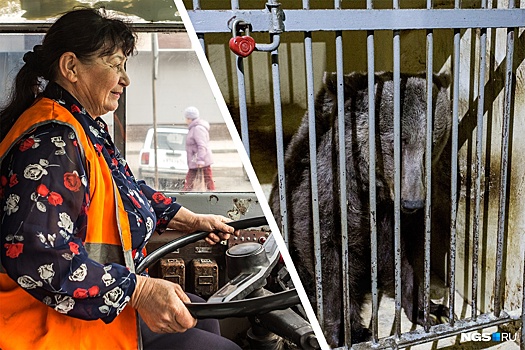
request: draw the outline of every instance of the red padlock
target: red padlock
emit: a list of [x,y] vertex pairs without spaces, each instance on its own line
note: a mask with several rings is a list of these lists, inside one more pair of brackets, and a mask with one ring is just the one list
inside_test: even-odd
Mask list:
[[246,57],[250,55],[254,51],[255,47],[255,40],[250,36],[237,36],[229,39],[229,46],[232,51],[236,54],[241,57]]

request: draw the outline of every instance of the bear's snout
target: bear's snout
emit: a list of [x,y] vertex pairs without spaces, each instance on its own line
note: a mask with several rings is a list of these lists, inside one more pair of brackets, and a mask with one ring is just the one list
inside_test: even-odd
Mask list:
[[402,200],[401,202],[402,210],[407,213],[412,213],[420,209],[424,208],[425,204],[425,200]]

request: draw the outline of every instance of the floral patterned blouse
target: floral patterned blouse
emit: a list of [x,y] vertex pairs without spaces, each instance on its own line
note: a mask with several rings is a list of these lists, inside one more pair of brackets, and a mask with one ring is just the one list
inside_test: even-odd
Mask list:
[[[9,152],[2,161],[0,175],[0,252],[4,269],[22,287],[33,296],[59,312],[84,320],[101,319],[107,323],[111,322],[128,302],[136,284],[136,277],[124,266],[115,263],[103,265],[90,259],[83,245],[88,219],[86,210],[89,203],[89,183],[75,134],[70,127],[56,123],[48,123],[30,130]],[[70,111],[81,124],[99,154],[103,155],[111,171],[128,215],[132,234],[133,257],[136,265],[144,258],[143,249],[154,230],[162,232],[180,207],[173,198],[169,198],[147,186],[143,181],[136,181],[131,171],[112,141],[105,123],[101,118],[92,119],[74,97],[55,83],[50,83],[43,96],[53,99]]]

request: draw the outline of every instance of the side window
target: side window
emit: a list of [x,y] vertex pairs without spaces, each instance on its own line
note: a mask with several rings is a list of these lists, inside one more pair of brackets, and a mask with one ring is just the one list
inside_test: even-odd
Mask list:
[[0,37],[0,105],[4,106],[7,101],[6,97],[10,96],[12,85],[16,74],[24,63],[22,59],[25,52],[32,50],[33,46],[41,42],[43,38],[43,34],[2,34]]

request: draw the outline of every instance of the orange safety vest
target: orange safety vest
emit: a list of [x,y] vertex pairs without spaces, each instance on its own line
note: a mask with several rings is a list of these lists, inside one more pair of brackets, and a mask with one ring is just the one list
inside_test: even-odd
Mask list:
[[[24,349],[84,349],[88,350],[103,349],[138,349],[140,342],[140,334],[135,310],[129,304],[111,323],[106,324],[101,320],[82,320],[61,314],[30,295],[6,274],[0,263],[0,350]],[[41,98],[22,114],[0,145],[0,161],[5,157],[12,146],[30,130],[39,125],[52,122],[68,125],[74,130],[89,173],[90,195],[91,201],[87,211],[89,217],[85,242],[85,246],[90,258],[103,264],[111,262],[124,264],[133,272],[134,268],[131,252],[131,233],[128,218],[109,169],[103,156],[98,156],[91,142],[83,130],[82,126],[69,111],[51,99]]]

